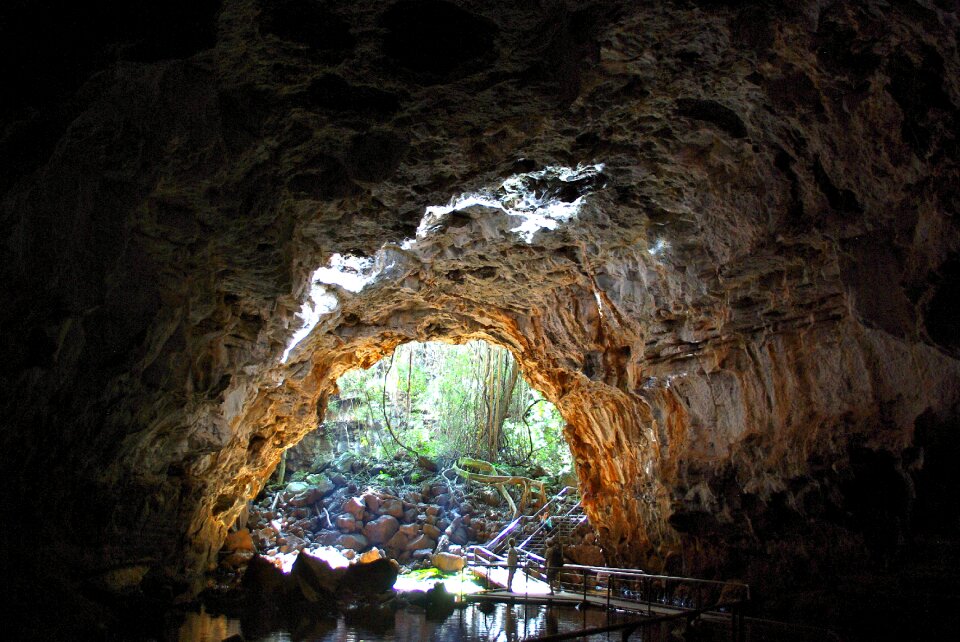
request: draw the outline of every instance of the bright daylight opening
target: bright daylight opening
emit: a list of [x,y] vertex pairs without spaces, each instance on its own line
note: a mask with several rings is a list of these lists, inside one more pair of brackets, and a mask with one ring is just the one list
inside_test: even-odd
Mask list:
[[351,452],[365,457],[391,458],[404,452],[447,463],[463,455],[483,459],[497,465],[525,468],[525,472],[556,475],[570,468],[570,455],[562,436],[563,420],[556,408],[526,381],[517,362],[507,349],[481,341],[472,341],[461,346],[435,342],[400,345],[392,357],[383,359],[370,369],[349,371],[338,380],[339,394],[330,404],[321,430],[336,452]]
[[[250,528],[258,552],[284,572],[294,572],[298,557],[309,556],[307,563],[333,569],[384,558],[398,564],[397,590],[427,589],[441,579],[447,591],[466,594],[485,586],[510,583],[500,557],[484,567],[476,546],[505,557],[512,541],[532,568],[541,569],[551,538],[563,538],[571,560],[583,552],[600,556],[591,527],[579,506],[571,455],[563,436],[564,421],[556,407],[530,385],[510,351],[480,340],[463,344],[407,343],[367,370],[351,370],[338,379],[339,393],[330,398],[318,429],[286,452],[272,480],[250,509]],[[514,578],[514,588],[529,593],[546,593],[551,589],[543,572],[529,571]],[[463,571],[468,556],[480,562],[481,573]]]

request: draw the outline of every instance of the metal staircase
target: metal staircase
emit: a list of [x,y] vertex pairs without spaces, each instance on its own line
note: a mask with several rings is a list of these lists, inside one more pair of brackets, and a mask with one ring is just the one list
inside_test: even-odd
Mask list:
[[563,489],[535,513],[529,516],[520,516],[509,524],[483,548],[492,553],[499,554],[506,550],[508,540],[512,537],[520,543],[516,546],[524,558],[530,556],[542,560],[547,538],[558,536],[563,542],[570,542],[577,527],[587,520],[582,508],[575,488],[567,486]]

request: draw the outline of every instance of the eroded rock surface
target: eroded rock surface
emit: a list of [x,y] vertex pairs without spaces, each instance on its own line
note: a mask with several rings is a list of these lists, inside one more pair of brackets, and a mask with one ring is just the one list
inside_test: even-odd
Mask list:
[[[644,3],[606,2],[580,6],[432,1],[328,3],[225,0],[189,49],[155,47],[156,55],[89,59],[94,73],[71,96],[27,96],[13,106],[2,138],[7,158],[27,158],[4,175],[2,278],[9,288],[2,314],[4,478],[19,515],[47,534],[82,578],[120,565],[150,566],[145,581],[197,586],[248,499],[256,495],[286,449],[315,426],[340,373],[374,363],[405,341],[485,339],[511,348],[528,378],[563,412],[587,511],[611,559],[652,569],[757,578],[774,564],[825,564],[867,547],[883,555],[924,507],[944,506],[923,497],[956,482],[938,457],[955,447],[960,368],[956,312],[959,102],[956,5],[949,2]],[[365,286],[310,282],[317,267],[341,265]],[[287,354],[305,300],[317,323]],[[876,510],[862,498],[876,483],[893,499]]]

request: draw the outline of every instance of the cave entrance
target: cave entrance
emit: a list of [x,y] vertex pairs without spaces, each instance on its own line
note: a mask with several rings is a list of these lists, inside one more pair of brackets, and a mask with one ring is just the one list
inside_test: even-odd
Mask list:
[[367,368],[354,368],[340,373],[335,391],[318,404],[319,427],[286,451],[269,484],[249,509],[249,528],[258,551],[277,566],[290,571],[298,553],[365,561],[383,555],[396,560],[407,569],[459,570],[464,562],[468,548],[495,540],[505,547],[504,528],[532,553],[542,555],[548,535],[560,533],[562,519],[571,522],[562,535],[570,541],[593,530],[577,506],[576,477],[560,411],[529,383],[520,364],[509,349],[480,339],[461,343],[407,342]]
[[371,474],[386,482],[417,482],[422,475],[392,480],[389,470],[398,475],[401,471],[382,462],[417,460],[429,467],[448,468],[463,456],[484,460],[498,467],[525,476],[568,482],[574,481],[570,450],[563,437],[564,421],[558,409],[528,382],[517,359],[506,349],[479,339],[459,345],[436,342],[413,342],[400,345],[393,354],[367,369],[356,368],[345,373],[337,381],[338,393],[330,398],[318,428],[286,453],[279,472],[292,479],[314,472],[340,458],[348,458],[371,465]]

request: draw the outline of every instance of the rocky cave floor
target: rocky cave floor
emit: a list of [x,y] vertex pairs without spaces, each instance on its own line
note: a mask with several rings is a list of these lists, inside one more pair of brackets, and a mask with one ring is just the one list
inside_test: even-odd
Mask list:
[[[456,560],[465,555],[469,546],[489,542],[514,518],[512,510],[494,486],[461,480],[450,466],[440,467],[432,461],[400,454],[389,460],[362,459],[350,453],[344,453],[310,471],[300,470],[283,483],[273,480],[250,505],[228,537],[220,554],[220,563],[210,580],[210,589],[227,592],[238,586],[251,559],[257,556],[288,573],[300,552],[334,551],[346,561],[364,561],[383,557],[397,561],[401,572],[434,567],[446,572],[460,569]],[[586,522],[566,542],[569,562],[599,564],[604,561],[592,528]],[[523,523],[517,537],[523,538],[539,527],[539,519],[532,516],[541,506],[534,498],[523,512]],[[559,482],[545,479],[548,496],[560,491]],[[528,476],[542,476],[544,471],[536,467],[523,471]],[[520,496],[513,499],[519,506]]]
[[[451,467],[401,454],[389,460],[372,460],[344,453],[310,470],[297,471],[281,483],[275,478],[249,506],[231,531],[221,551],[218,567],[208,575],[208,588],[187,609],[199,608],[240,619],[247,636],[265,635],[276,629],[299,631],[321,619],[339,615],[368,626],[380,619],[392,622],[392,611],[412,604],[426,609],[429,618],[443,619],[453,611],[453,603],[442,593],[392,589],[398,575],[421,569],[434,569],[437,578],[463,569],[468,546],[490,542],[513,518],[513,511],[494,487],[460,479]],[[572,563],[603,564],[603,557],[593,529],[586,521],[566,536],[566,559]],[[523,538],[539,526],[541,518],[534,516],[541,504],[535,501],[527,505],[518,537]],[[548,496],[560,491],[559,481],[546,479]],[[531,476],[545,473],[536,466],[523,472]]]

